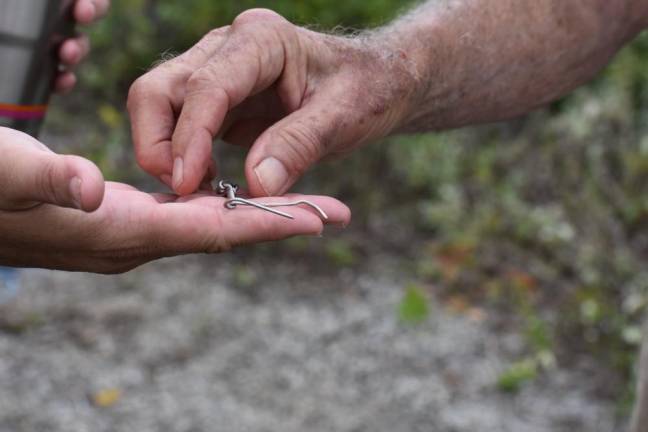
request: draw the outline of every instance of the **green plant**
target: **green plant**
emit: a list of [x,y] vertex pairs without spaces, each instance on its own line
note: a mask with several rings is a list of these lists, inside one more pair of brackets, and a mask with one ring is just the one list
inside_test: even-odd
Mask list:
[[538,367],[536,362],[532,359],[527,359],[511,364],[499,377],[497,383],[498,388],[502,391],[509,392],[516,392],[526,383],[536,378],[538,373]]
[[398,315],[401,321],[408,324],[419,324],[425,321],[429,318],[430,314],[429,300],[427,294],[417,285],[411,284],[406,287],[404,295],[398,306]]

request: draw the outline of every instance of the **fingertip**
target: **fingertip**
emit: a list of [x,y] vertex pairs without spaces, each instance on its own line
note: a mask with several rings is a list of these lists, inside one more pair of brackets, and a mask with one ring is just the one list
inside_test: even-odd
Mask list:
[[90,51],[90,41],[87,35],[80,35],[78,36],[64,41],[59,50],[59,58],[62,64],[68,67],[76,66],[81,63]]
[[84,25],[90,24],[94,21],[97,16],[97,12],[96,7],[92,1],[86,0],[81,0],[76,3],[74,11],[74,15],[77,22]]
[[[305,199],[312,202],[322,208],[329,218],[323,222],[327,225],[336,225],[345,228],[351,223],[352,217],[352,211],[347,205],[334,198],[326,196],[306,196],[298,194],[288,194],[284,197],[293,200]],[[308,209],[305,205],[303,209]]]
[[261,182],[258,167],[260,163],[255,156],[255,148],[253,145],[246,158],[244,170],[248,189],[250,196],[259,198],[264,197],[271,196],[265,189]]
[[54,87],[56,92],[60,94],[66,94],[72,91],[72,89],[76,86],[77,80],[76,76],[73,72],[65,72],[57,77],[55,83]]
[[100,207],[103,201],[105,193],[105,184],[103,176],[97,168],[94,176],[86,178],[82,183],[81,206],[81,210],[88,212],[94,212]]
[[[220,129],[230,106],[229,97],[225,91],[217,87],[213,89],[208,86],[204,88],[196,87],[198,82],[201,86],[207,86],[206,81],[196,79],[197,72],[187,82],[184,104],[172,136],[172,149],[176,162],[178,157],[182,158],[184,170],[182,176],[174,174],[174,188],[177,193],[187,195],[196,191],[207,172],[212,158],[212,146],[214,138]],[[190,92],[191,82],[195,88]]]
[[81,61],[82,55],[82,49],[79,43],[76,39],[67,39],[61,46],[59,50],[59,56],[60,60],[64,65],[68,66],[72,66],[76,65]]
[[199,188],[201,181],[196,179],[202,178],[203,174],[197,174],[194,170],[188,169],[182,158],[176,157],[174,161],[174,164],[172,180],[172,188],[174,192],[180,196],[185,197],[194,194]]
[[[99,169],[93,162],[78,156],[65,156],[70,171],[71,183],[71,188],[76,206],[81,210],[88,212],[92,212],[96,210],[101,206],[105,193],[105,181],[103,175]],[[73,184],[78,182],[78,186]]]
[[193,182],[186,181],[179,185],[174,185],[172,189],[177,195],[185,197],[193,194],[198,191],[200,184],[198,183],[194,184]]
[[333,225],[345,228],[350,224],[351,220],[351,210],[346,205],[336,200],[333,204],[324,206],[325,210],[327,214],[328,218],[325,222],[326,225]]
[[352,212],[350,208],[344,203],[338,202],[339,204],[338,209],[339,213],[337,219],[331,223],[333,223],[344,228],[348,227],[352,220]]
[[177,156],[174,158],[173,179],[173,188],[178,195],[185,196],[194,193],[200,186],[210,173],[210,166],[212,163],[212,137],[206,132],[203,134],[196,134],[190,141],[188,146],[174,145],[174,149]]

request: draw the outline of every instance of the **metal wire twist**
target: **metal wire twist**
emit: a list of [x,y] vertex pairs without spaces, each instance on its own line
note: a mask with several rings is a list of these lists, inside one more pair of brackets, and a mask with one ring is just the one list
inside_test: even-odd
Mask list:
[[294,207],[304,205],[308,206],[315,210],[323,220],[328,220],[328,216],[321,207],[307,200],[300,200],[282,203],[260,203],[235,196],[239,189],[238,185],[221,180],[217,183],[216,192],[226,198],[225,207],[228,209],[232,210],[241,205],[254,207],[289,219],[294,219],[293,215],[274,209],[277,207]]

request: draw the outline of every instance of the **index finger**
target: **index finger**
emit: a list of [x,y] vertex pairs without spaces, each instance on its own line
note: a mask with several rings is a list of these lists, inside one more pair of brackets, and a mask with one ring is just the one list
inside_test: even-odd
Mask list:
[[209,62],[193,74],[187,83],[185,100],[172,141],[174,162],[173,187],[177,194],[186,195],[193,193],[198,187],[206,172],[211,153],[212,141],[219,131],[228,112],[245,100],[275,83],[282,74],[286,57],[285,46],[281,37],[281,30],[287,22],[277,15],[272,14],[268,20],[259,20],[257,15],[250,19],[246,14],[240,16],[235,21],[224,44],[211,58]]
[[128,98],[128,107],[136,156],[139,165],[148,173],[156,177],[171,176],[173,169],[173,163],[171,141],[176,124],[177,115],[181,110],[185,94],[186,82],[195,69],[199,68],[221,44],[227,28],[226,27],[211,32],[189,51],[156,67],[135,81],[131,87]]
[[110,6],[110,0],[78,0],[74,7],[74,18],[81,24],[90,24],[106,15]]
[[172,173],[171,138],[175,125],[174,95],[169,82],[163,77],[158,77],[154,72],[150,73],[138,79],[132,86],[129,93],[127,106],[131,120],[131,128],[136,159],[141,168],[149,174],[159,178],[163,175]]

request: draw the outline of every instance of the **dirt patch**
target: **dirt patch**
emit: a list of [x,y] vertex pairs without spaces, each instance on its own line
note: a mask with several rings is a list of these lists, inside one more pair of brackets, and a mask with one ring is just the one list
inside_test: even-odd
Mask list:
[[[142,431],[390,431],[610,431],[616,428],[614,402],[602,398],[591,378],[597,367],[583,359],[567,370],[559,368],[512,395],[500,393],[495,386],[500,372],[520,355],[523,340],[513,331],[495,330],[485,321],[450,313],[438,304],[433,305],[431,319],[416,327],[401,324],[395,311],[409,277],[394,256],[372,256],[354,268],[336,269],[321,263],[299,263],[278,257],[253,260],[240,253],[213,257],[186,257],[152,264],[122,276],[112,277],[39,271],[25,271],[20,296],[1,311],[0,339],[0,432]],[[242,267],[256,276],[243,288],[237,282]]]

